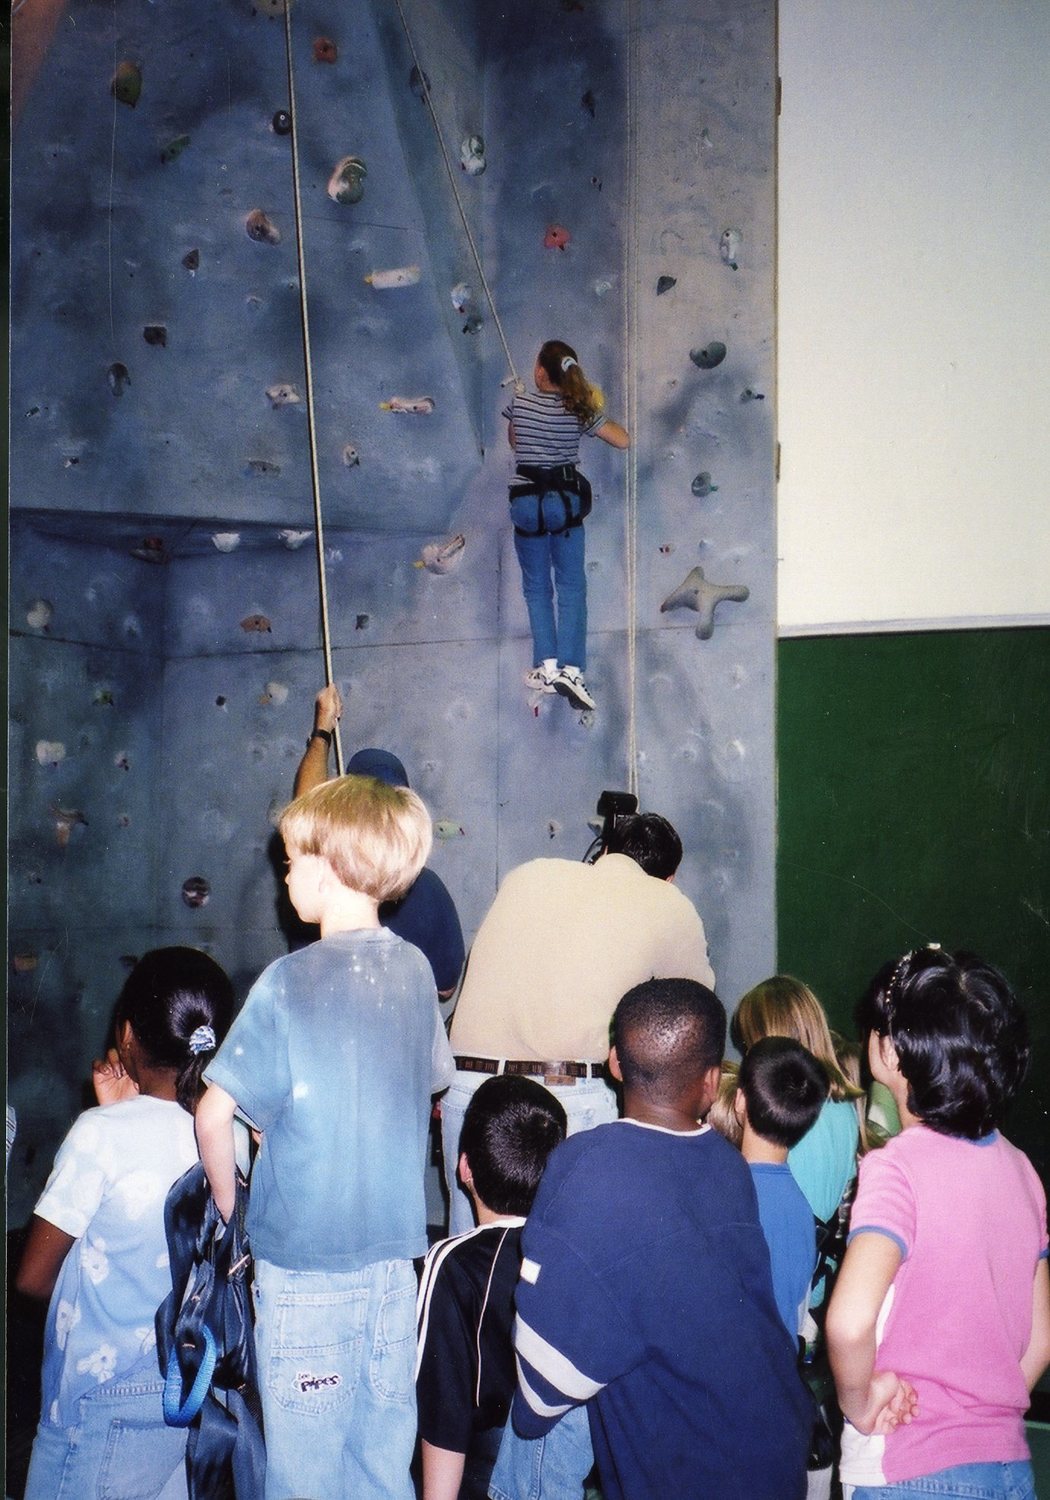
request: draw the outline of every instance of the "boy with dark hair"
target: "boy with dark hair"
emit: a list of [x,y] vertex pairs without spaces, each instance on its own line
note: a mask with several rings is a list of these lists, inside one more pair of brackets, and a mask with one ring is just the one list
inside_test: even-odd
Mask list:
[[695,981],[665,978],[637,986],[622,999],[614,1016],[610,1070],[624,1085],[624,1118],[570,1138],[549,1166],[524,1232],[515,1332],[520,1377],[513,1410],[516,1431],[539,1437],[573,1407],[586,1402],[605,1500],[711,1500],[800,1500],[806,1490],[806,1458],[814,1414],[773,1300],[769,1263],[750,1175],[741,1155],[706,1126],[697,1125],[717,1092],[727,1019],[714,993]]
[[754,1043],[741,1061],[734,1107],[742,1129],[741,1153],[750,1167],[757,1195],[760,1221],[769,1248],[777,1309],[793,1341],[797,1338],[805,1316],[816,1259],[814,1216],[788,1165],[787,1153],[812,1127],[828,1095],[829,1077],[822,1064],[796,1040],[773,1035]]
[[218,1210],[227,1219],[234,1208],[233,1116],[238,1108],[263,1132],[253,1172],[247,1225],[255,1258],[255,1334],[266,1441],[265,1500],[413,1500],[410,1468],[414,1444],[412,1341],[416,1279],[412,1261],[426,1251],[424,1175],[432,1095],[448,1084],[453,1065],[430,967],[422,953],[379,924],[379,903],[402,896],[424,864],[433,839],[429,813],[414,791],[355,774],[316,787],[291,803],[279,820],[288,860],[286,884],[299,917],[320,925],[320,940],[273,962],[258,979],[205,1076],[209,1086],[195,1114],[200,1154]]
[[516,1383],[512,1337],[513,1299],[520,1266],[520,1233],[551,1150],[566,1136],[566,1116],[558,1100],[545,1087],[526,1077],[503,1075],[484,1081],[466,1109],[460,1140],[459,1175],[473,1202],[479,1227],[435,1245],[426,1257],[417,1304],[417,1400],[423,1464],[423,1500],[484,1500]]

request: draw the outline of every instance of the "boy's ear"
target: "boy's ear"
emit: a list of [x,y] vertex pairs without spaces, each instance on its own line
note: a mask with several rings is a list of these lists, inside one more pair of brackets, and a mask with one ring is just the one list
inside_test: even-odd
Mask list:
[[733,1096],[733,1107],[736,1115],[741,1124],[745,1123],[747,1118],[747,1108],[745,1095],[738,1085]]
[[458,1176],[464,1187],[470,1190],[473,1186],[473,1180],[468,1159],[465,1153],[461,1152],[459,1156],[458,1165]]
[[616,1081],[623,1082],[623,1074],[617,1052],[616,1047],[612,1046],[609,1053],[608,1060],[608,1064],[609,1072]]
[[717,1097],[720,1088],[722,1071],[721,1064],[716,1064],[704,1071],[702,1078],[702,1095],[703,1101],[702,1108],[697,1111],[698,1117],[704,1117]]

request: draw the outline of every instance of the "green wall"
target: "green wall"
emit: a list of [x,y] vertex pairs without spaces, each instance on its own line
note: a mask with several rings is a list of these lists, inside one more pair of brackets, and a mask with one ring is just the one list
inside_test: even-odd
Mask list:
[[975,950],[1004,970],[1028,1006],[1034,1051],[1024,1093],[1007,1126],[1046,1179],[1050,1165],[1047,1119],[1050,1085],[1050,629],[999,629],[781,640],[778,649],[778,967],[810,982],[838,1028],[852,1035],[853,1004],[881,962],[927,940]]

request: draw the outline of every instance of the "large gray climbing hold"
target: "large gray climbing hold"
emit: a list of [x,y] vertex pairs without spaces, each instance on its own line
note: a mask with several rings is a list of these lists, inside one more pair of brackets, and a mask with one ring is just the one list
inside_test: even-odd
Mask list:
[[724,601],[743,602],[749,598],[749,590],[745,585],[733,584],[720,585],[708,582],[701,567],[695,566],[680,586],[669,595],[661,605],[661,613],[680,608],[689,608],[697,611],[700,617],[696,627],[696,634],[699,639],[706,640],[712,636],[714,627],[714,613],[717,605]]
[[726,345],[722,342],[715,340],[701,348],[695,348],[690,351],[690,359],[698,368],[706,370],[715,368],[725,359],[727,351]]

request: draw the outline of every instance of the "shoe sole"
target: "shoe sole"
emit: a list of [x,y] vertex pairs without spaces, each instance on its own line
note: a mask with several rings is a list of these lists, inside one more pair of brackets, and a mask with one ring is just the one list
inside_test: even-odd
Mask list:
[[588,711],[596,708],[593,700],[581,697],[577,690],[565,682],[555,682],[554,691],[565,698],[575,708],[581,711]]

